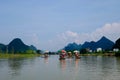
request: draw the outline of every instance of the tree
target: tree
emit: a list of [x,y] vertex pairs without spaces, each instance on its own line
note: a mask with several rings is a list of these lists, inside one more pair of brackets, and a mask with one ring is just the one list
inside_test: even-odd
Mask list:
[[31,54],[35,53],[34,52],[33,50],[27,50],[26,53]]
[[118,48],[120,51],[120,38],[115,42],[115,46],[114,44],[113,49],[116,48]]
[[42,51],[40,50],[35,51],[39,54],[41,54]]
[[87,49],[83,48],[85,49],[81,49],[80,52],[82,54],[84,54],[88,52]]

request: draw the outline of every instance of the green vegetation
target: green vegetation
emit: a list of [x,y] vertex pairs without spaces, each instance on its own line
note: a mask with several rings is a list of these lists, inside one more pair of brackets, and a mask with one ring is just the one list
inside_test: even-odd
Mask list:
[[114,52],[110,53],[104,53],[100,52],[102,53],[89,53],[81,54],[81,56],[115,56],[115,53]]
[[120,51],[119,51],[115,53],[115,56],[120,56]]
[[28,58],[37,57],[41,55],[39,54],[27,54],[29,53],[25,54],[27,53],[21,54],[20,53],[14,54],[8,54],[0,53],[0,58]]
[[[106,51],[108,50],[104,51],[102,51],[96,52],[98,51],[94,52],[89,52],[89,50],[85,49],[81,49],[80,51],[80,55],[83,56],[113,56],[117,55],[115,54],[120,55],[120,50],[119,52],[109,51],[110,50]],[[71,54],[75,54],[73,52],[75,51],[69,51],[73,53]],[[69,52],[68,50],[67,52]]]
[[105,50],[107,51],[102,51],[96,52],[98,51],[92,52],[88,52],[90,51],[86,49],[82,49],[81,51],[81,55],[84,55],[82,56],[86,55],[99,56],[115,56],[115,52],[113,51]]

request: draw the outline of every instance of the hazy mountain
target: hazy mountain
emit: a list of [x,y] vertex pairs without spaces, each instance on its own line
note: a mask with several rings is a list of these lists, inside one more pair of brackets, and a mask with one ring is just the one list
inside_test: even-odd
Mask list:
[[8,45],[0,44],[0,52],[5,52],[14,53],[12,52],[17,53],[24,53],[28,50],[38,51],[36,50],[38,49],[34,46],[33,45],[29,46],[25,44],[24,44],[22,40],[18,38],[16,38],[12,40]]
[[6,50],[6,45],[2,44],[0,44],[0,52],[5,52]]
[[94,51],[98,48],[102,48],[104,50],[111,50],[114,44],[112,41],[103,36],[101,39],[96,42],[92,41],[90,42],[86,42],[82,45],[80,45],[80,46],[75,43],[71,43],[67,45],[64,49],[67,50],[78,50],[87,48],[93,51]]
[[15,38],[15,39],[11,41],[8,45],[8,51],[11,52],[25,52],[25,51],[30,49],[29,46],[25,45],[22,41],[21,39],[17,38]]
[[37,51],[37,48],[34,46],[32,45],[28,47],[31,48],[29,49],[36,51]]
[[69,43],[64,49],[67,51],[79,50],[81,47],[81,45],[79,45],[74,42],[75,43]]
[[102,48],[104,50],[111,50],[114,44],[112,41],[103,36],[101,39],[96,42],[92,41],[93,42],[85,42],[82,46],[82,48],[89,48],[89,49],[94,51],[98,48]]
[[114,44],[115,43],[103,36],[100,40],[95,43],[94,49],[98,48],[102,48],[104,50],[111,50]]
[[89,48],[89,49],[93,50],[96,42],[92,41],[90,42],[85,42],[81,47],[82,49]]
[[115,46],[114,44],[113,48],[118,48],[120,51],[120,37],[117,41],[116,39]]

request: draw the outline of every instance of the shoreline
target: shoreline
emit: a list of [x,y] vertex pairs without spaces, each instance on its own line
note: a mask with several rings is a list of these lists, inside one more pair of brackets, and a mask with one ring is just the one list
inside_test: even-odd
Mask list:
[[79,54],[82,56],[115,56],[115,53],[87,53],[85,54]]
[[[40,54],[26,54],[28,53],[21,54],[19,53],[15,54],[1,53],[0,54],[0,58],[27,58],[38,57],[42,55]],[[87,53],[85,54],[80,54],[80,56],[115,56],[115,53]]]
[[19,53],[15,54],[10,54],[6,53],[8,54],[4,53],[0,53],[0,58],[28,58],[37,57],[41,55],[39,54],[26,54],[28,53],[22,54]]

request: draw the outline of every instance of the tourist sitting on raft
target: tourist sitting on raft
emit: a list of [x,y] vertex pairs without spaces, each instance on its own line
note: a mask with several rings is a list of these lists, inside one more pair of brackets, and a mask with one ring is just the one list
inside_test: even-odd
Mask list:
[[80,59],[80,55],[79,51],[75,50],[74,53],[76,59]]
[[49,55],[49,51],[45,51],[44,56],[44,58],[47,58]]
[[59,55],[59,60],[65,60],[67,55],[66,56],[66,51],[65,50],[61,50],[60,54]]
[[72,58],[72,53],[70,52],[67,53],[68,58]]

